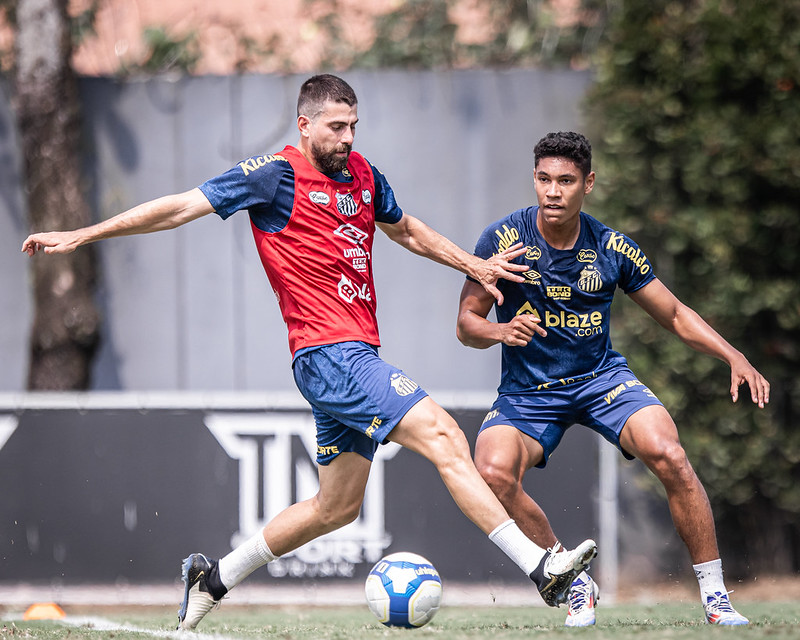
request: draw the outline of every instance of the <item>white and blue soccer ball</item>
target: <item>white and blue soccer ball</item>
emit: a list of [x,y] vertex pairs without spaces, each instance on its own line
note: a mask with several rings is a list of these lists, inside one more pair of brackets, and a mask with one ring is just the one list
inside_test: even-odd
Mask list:
[[368,575],[365,586],[366,597],[369,608],[381,623],[385,625],[411,628],[424,626],[432,619],[440,607],[442,595],[442,583],[438,572],[428,560],[417,554],[406,552],[389,554],[377,562]]

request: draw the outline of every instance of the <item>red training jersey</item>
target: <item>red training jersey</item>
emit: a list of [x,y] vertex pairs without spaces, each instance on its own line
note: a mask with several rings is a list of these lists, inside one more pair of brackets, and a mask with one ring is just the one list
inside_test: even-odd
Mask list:
[[264,232],[251,223],[257,249],[287,325],[290,350],[293,356],[301,348],[348,341],[362,341],[376,346],[380,345],[377,322],[372,263],[372,249],[375,227],[373,200],[375,192],[374,178],[370,164],[359,154],[351,151],[346,168],[353,178],[351,183],[337,182],[315,169],[296,147],[287,145],[280,153],[293,167],[295,183],[294,202],[288,224],[278,232]]

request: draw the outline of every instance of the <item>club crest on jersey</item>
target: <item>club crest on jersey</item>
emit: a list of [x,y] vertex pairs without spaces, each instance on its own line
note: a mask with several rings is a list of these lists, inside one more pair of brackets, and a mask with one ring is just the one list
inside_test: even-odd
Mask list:
[[578,284],[579,289],[585,292],[594,292],[598,291],[602,288],[603,284],[599,271],[592,265],[587,265],[580,273]]
[[351,217],[357,213],[357,204],[351,193],[345,193],[347,194],[336,193],[337,205],[337,209],[339,213],[347,217]]
[[391,375],[390,382],[391,386],[394,388],[396,393],[401,396],[407,396],[417,390],[418,386],[413,380],[402,374],[397,372]]
[[320,191],[310,191],[309,194],[309,198],[313,203],[321,205],[326,205],[330,203],[330,198],[328,194],[324,192]]

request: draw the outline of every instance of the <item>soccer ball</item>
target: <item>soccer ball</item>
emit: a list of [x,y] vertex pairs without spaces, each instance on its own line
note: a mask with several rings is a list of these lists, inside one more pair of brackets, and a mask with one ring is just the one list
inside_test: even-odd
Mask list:
[[439,573],[427,559],[414,553],[401,552],[388,555],[377,562],[368,575],[365,586],[366,597],[369,608],[381,623],[387,626],[395,626],[411,628],[423,626],[433,618],[440,606],[442,594],[442,586]]

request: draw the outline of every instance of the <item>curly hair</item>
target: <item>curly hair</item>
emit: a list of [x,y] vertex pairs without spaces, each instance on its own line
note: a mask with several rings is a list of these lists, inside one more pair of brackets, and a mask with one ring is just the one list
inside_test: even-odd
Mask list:
[[573,161],[581,171],[584,178],[591,172],[592,152],[590,143],[582,134],[574,132],[558,132],[545,135],[534,147],[535,168],[538,167],[540,159],[548,157],[561,157]]

